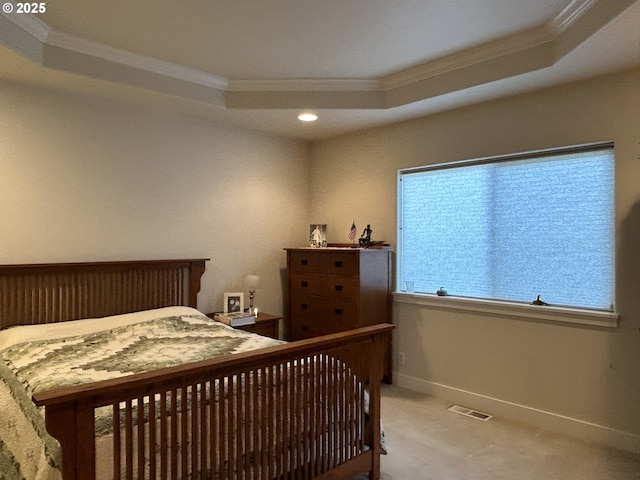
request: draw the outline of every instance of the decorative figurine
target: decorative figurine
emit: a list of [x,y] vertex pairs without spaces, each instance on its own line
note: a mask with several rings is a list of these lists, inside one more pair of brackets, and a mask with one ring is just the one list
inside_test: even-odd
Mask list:
[[313,245],[318,246],[322,245],[321,244],[322,238],[320,229],[317,225],[314,230],[311,232],[311,236]]
[[541,296],[542,295],[537,295],[537,297],[532,303],[532,304],[537,305],[544,305],[542,306],[549,305],[549,304],[544,301]]
[[370,224],[367,224],[367,227],[364,229],[362,234],[359,240],[359,245],[365,247],[371,246],[375,242],[372,242],[371,237],[372,229],[370,228]]

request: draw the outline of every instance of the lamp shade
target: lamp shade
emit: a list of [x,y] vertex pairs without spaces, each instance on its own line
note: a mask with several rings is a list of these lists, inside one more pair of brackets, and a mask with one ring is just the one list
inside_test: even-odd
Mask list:
[[244,282],[247,288],[251,290],[253,290],[257,288],[260,282],[260,277],[256,275],[247,275],[245,278]]

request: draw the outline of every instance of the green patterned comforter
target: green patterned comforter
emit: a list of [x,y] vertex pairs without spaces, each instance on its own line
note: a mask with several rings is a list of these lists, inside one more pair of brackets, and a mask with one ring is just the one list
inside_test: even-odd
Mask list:
[[183,307],[156,310],[151,318],[148,311],[140,322],[130,315],[90,321],[94,324],[88,327],[87,321],[77,322],[79,333],[70,335],[76,322],[65,322],[66,326],[48,325],[16,327],[0,332],[0,454],[0,480],[45,480],[61,478],[59,467],[60,452],[59,444],[45,432],[43,413],[30,401],[33,393],[61,387],[82,384],[191,362],[283,343],[283,342],[233,329],[213,321],[196,310]]

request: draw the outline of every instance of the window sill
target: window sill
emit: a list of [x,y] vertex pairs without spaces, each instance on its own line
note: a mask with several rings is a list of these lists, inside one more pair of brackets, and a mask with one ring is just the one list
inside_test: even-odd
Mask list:
[[466,311],[519,317],[537,320],[613,328],[618,328],[618,313],[594,311],[548,306],[541,306],[489,300],[473,299],[450,296],[440,296],[429,294],[420,294],[401,292],[393,292],[394,302],[430,306],[450,310]]

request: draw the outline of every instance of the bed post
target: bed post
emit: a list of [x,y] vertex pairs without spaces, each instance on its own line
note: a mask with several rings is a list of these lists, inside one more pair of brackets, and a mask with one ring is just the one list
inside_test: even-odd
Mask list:
[[188,306],[193,308],[197,308],[197,296],[201,288],[201,277],[205,271],[205,264],[206,260],[198,260],[190,262],[189,273],[189,293]]
[[66,403],[54,404],[46,406],[46,427],[48,432],[59,441],[62,449],[62,476],[64,480],[95,480],[95,429],[94,408],[92,403],[85,401],[75,401]]
[[381,413],[381,384],[384,374],[383,364],[388,352],[388,346],[391,340],[389,333],[382,335],[374,335],[371,347],[370,358],[377,360],[371,362],[370,381],[369,383],[370,395],[369,416],[371,420],[371,438],[369,442],[373,451],[372,468],[369,474],[369,480],[380,480],[380,463],[381,447],[380,443],[381,427],[380,423]]

